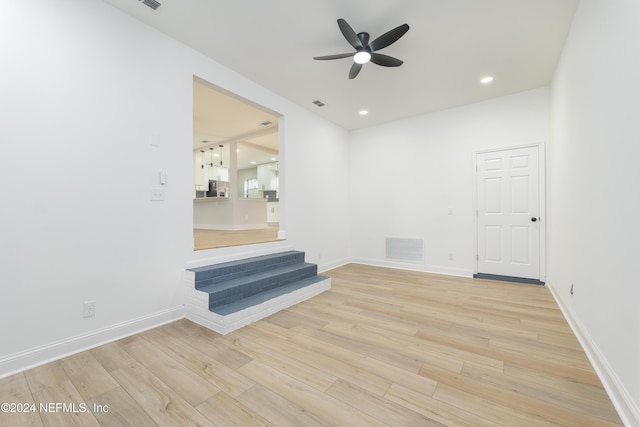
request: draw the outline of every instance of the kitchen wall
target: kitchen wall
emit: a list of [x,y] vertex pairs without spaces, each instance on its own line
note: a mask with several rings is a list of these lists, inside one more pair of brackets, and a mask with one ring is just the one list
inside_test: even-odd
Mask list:
[[246,180],[251,179],[257,179],[258,176],[257,167],[252,167],[254,168],[242,169],[238,170],[237,194],[241,197],[244,195],[244,185]]
[[[549,181],[549,285],[559,299],[584,344],[598,357],[595,366],[608,381],[607,385],[627,425],[640,425],[640,295],[639,276],[636,264],[640,256],[640,225],[637,220],[640,204],[637,187],[640,182],[640,169],[637,164],[640,153],[640,80],[640,51],[637,44],[640,39],[640,2],[632,0],[582,0],[576,12],[571,30],[552,85],[553,137],[548,151]],[[574,294],[569,293],[573,284]]]
[[[268,246],[271,251],[285,246],[308,251],[320,262],[320,269],[345,262],[349,249],[346,191],[336,192],[334,205],[314,195],[319,189],[347,181],[346,159],[326,178],[317,163],[346,157],[348,133],[109,6],[99,0],[36,0],[28,2],[3,2],[0,22],[0,165],[2,238],[0,242],[2,296],[0,300],[0,375],[182,316],[182,288],[184,267],[224,257],[238,257],[257,249],[253,247],[193,252],[192,215],[193,210],[192,103],[194,75],[282,114],[280,137],[280,180],[285,202],[281,203],[281,228],[288,240]],[[151,189],[161,187],[158,180],[160,170],[167,173],[164,201],[150,201]],[[82,318],[82,306],[84,301],[96,301],[96,317]]]
[[262,164],[257,166],[258,182],[258,186],[259,190],[264,191],[268,191],[272,190],[274,191],[278,189],[279,175],[279,166],[277,162]]
[[[360,262],[457,275],[469,276],[473,273],[474,261],[473,161],[475,151],[534,143],[548,143],[550,128],[550,88],[541,88],[535,90],[449,110],[423,115],[353,132],[350,139],[349,163],[352,248],[352,257]],[[425,243],[425,262],[418,264],[392,262],[385,259],[385,237],[422,238]]]

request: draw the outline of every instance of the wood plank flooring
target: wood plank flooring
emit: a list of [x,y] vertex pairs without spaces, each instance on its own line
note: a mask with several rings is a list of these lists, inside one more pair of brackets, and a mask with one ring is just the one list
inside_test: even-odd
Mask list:
[[246,230],[214,230],[194,229],[194,250],[199,250],[235,246],[278,241],[278,225],[269,225],[266,229]]
[[[144,426],[420,426],[618,426],[622,424],[585,355],[546,287],[425,274],[352,264],[324,273],[332,277],[332,290],[222,337],[185,319],[80,353],[0,380],[0,403],[36,405],[35,410],[25,413],[0,413],[1,426],[67,426],[71,425]],[[86,404],[86,411],[55,410],[44,412],[39,404]]]

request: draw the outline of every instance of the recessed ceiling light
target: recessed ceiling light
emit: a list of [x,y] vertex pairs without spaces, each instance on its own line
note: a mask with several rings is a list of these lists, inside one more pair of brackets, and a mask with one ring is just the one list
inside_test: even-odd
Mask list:
[[368,114],[368,111],[366,110],[362,110],[358,113],[363,116],[364,116]]
[[487,84],[493,81],[493,77],[492,76],[488,76],[483,78],[479,81],[483,84]]
[[271,160],[274,161],[277,159],[274,157],[272,157]]
[[251,161],[251,164],[256,164],[256,162],[255,161]]

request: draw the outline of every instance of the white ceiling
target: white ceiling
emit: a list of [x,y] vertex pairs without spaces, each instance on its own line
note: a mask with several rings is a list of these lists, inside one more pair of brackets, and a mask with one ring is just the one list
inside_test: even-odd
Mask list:
[[[415,115],[436,111],[549,85],[579,0],[297,0],[159,0],[162,5],[155,11],[136,0],[103,0],[184,43],[267,88],[345,128],[352,130]],[[335,21],[342,17],[358,32],[369,32],[372,39],[401,24],[409,23],[410,31],[394,44],[380,52],[404,60],[402,67],[389,68],[367,63],[356,80],[348,80],[351,58],[328,61],[314,61],[313,57],[354,51],[341,34]],[[478,81],[485,75],[493,75],[495,80],[485,87]],[[311,103],[319,99],[327,105],[320,108]],[[371,112],[365,117],[359,115],[361,108]]]

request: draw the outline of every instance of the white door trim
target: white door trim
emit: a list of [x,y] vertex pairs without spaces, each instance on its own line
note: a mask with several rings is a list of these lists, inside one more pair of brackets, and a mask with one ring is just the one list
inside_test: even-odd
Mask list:
[[503,151],[522,148],[534,147],[538,147],[539,157],[539,195],[540,221],[539,225],[540,229],[540,276],[539,281],[546,282],[546,261],[547,257],[546,246],[546,225],[547,221],[546,206],[546,163],[545,146],[544,142],[538,142],[529,144],[517,145],[499,148],[477,150],[473,152],[473,217],[474,245],[474,274],[478,274],[478,223],[477,219],[478,205],[478,187],[477,170],[478,164],[477,160],[479,154]]

